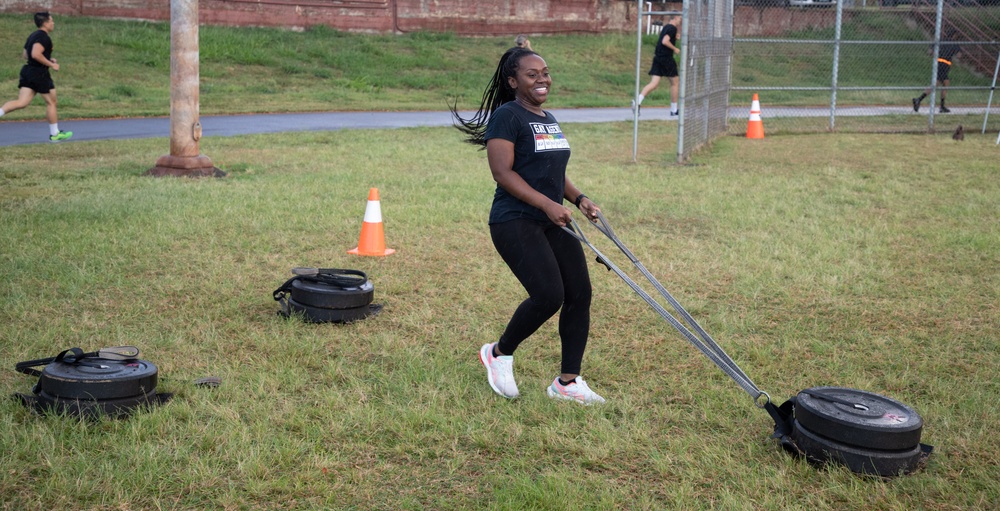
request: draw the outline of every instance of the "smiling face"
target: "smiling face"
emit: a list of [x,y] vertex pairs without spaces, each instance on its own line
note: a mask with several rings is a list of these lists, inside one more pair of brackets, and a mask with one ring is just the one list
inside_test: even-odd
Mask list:
[[508,83],[515,92],[515,98],[524,105],[538,107],[545,102],[552,83],[548,68],[545,62],[540,56],[533,54],[522,56],[518,64],[516,75],[508,78]]

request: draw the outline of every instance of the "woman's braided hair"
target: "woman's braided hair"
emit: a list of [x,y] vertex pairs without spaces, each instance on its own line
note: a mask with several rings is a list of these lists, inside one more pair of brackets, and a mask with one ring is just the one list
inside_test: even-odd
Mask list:
[[502,105],[515,99],[515,90],[509,86],[508,77],[515,77],[522,58],[529,55],[539,55],[535,52],[521,47],[512,47],[506,51],[500,59],[495,72],[483,94],[481,102],[477,112],[469,120],[460,116],[457,110],[457,103],[451,107],[451,111],[458,124],[454,126],[467,135],[466,142],[485,148],[487,143],[484,137],[489,118],[496,109]]

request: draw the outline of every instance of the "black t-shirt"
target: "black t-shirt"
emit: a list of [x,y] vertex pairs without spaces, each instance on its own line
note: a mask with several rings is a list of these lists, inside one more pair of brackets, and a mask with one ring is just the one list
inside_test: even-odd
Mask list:
[[950,61],[961,51],[960,45],[956,43],[946,43],[942,42],[939,49],[939,58]]
[[43,30],[37,30],[30,35],[27,40],[24,47],[27,53],[27,65],[33,67],[48,67],[32,58],[32,49],[37,42],[43,46],[43,54],[45,58],[51,60],[51,56],[53,48],[52,41],[47,32]]
[[667,22],[662,29],[655,48],[654,54],[654,58],[673,58],[674,53],[673,50],[662,44],[664,37],[669,37],[670,43],[676,48],[677,27]]
[[[514,142],[514,154],[513,171],[520,175],[531,187],[559,204],[564,199],[566,167],[570,156],[570,146],[555,118],[547,110],[544,117],[534,114],[515,102],[511,101],[500,106],[490,117],[484,137],[487,141],[495,137]],[[521,218],[528,218],[546,222],[550,221],[543,211],[516,198],[498,185],[495,192],[489,219],[490,224]]]

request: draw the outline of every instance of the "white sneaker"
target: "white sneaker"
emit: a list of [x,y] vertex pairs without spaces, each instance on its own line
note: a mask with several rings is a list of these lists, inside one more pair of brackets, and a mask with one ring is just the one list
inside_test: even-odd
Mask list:
[[513,374],[513,357],[509,355],[505,355],[497,357],[493,355],[494,343],[489,343],[482,346],[479,353],[479,357],[481,361],[486,368],[488,383],[495,392],[504,397],[509,398],[515,398],[519,396],[519,392]]
[[599,404],[605,403],[605,399],[591,390],[587,384],[581,376],[577,376],[574,381],[565,386],[560,383],[557,376],[547,390],[547,394],[551,398],[569,400],[574,400],[584,405]]
[[637,104],[635,100],[631,100],[631,109],[634,115],[634,116],[639,117],[640,113],[641,106]]

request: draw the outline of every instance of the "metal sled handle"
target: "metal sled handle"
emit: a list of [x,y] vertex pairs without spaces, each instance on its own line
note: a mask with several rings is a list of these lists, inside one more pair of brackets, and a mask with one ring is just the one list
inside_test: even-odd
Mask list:
[[637,267],[644,276],[683,318],[698,332],[697,336],[640,287],[588,240],[575,220],[571,219],[570,225],[561,227],[568,233],[592,250],[597,256],[599,262],[615,273],[665,320],[729,376],[754,399],[755,405],[762,408],[770,403],[770,396],[758,388],[746,374],[676,300],[652,275],[623,243],[618,238],[602,213],[597,211],[597,221],[591,224],[613,242]]

